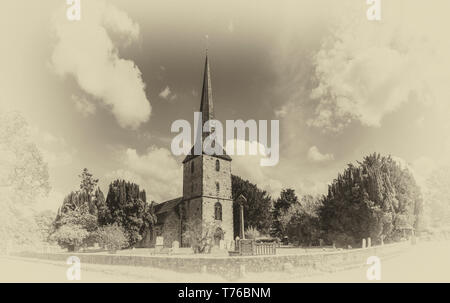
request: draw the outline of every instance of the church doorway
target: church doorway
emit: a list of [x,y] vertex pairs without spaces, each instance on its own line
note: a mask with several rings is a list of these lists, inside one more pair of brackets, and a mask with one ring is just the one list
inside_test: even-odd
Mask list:
[[214,245],[216,246],[220,246],[220,240],[223,240],[224,238],[224,234],[223,230],[219,227],[218,227],[215,232],[214,235]]

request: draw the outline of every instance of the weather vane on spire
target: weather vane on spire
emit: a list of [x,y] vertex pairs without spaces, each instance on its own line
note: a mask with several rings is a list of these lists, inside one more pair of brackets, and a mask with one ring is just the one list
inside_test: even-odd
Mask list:
[[207,56],[208,54],[209,41],[209,37],[207,33],[205,36],[206,53]]

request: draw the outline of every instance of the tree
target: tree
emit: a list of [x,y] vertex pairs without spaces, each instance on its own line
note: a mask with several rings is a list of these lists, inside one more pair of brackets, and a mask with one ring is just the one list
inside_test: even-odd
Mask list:
[[116,224],[111,224],[113,225],[108,225],[100,227],[96,233],[96,237],[97,241],[101,247],[105,248],[112,252],[114,252],[119,249],[125,248],[128,244],[128,240],[124,231],[121,227]]
[[295,193],[294,189],[283,189],[281,192],[279,197],[274,204],[273,213],[273,220],[271,234],[275,237],[282,238],[286,235],[286,231],[287,225],[290,221],[286,221],[286,218],[282,219],[293,205],[299,204],[298,198]]
[[374,153],[364,158],[357,166],[349,164],[346,170],[335,179],[328,189],[328,194],[323,197],[319,213],[321,227],[328,240],[342,246],[357,244],[363,238],[395,240],[405,222],[417,228],[419,224],[422,210],[422,199],[420,191],[412,175],[407,168],[403,168],[389,156],[384,156]]
[[104,195],[100,188],[97,185],[99,179],[94,179],[92,174],[88,170],[87,168],[84,168],[81,175],[79,175],[80,179],[80,188],[78,191],[72,192],[64,199],[61,209],[62,213],[68,210],[87,209],[90,214],[97,215],[99,211],[102,212],[106,211],[106,208]]
[[318,244],[321,234],[319,222],[318,211],[320,204],[320,199],[307,194],[299,201],[293,189],[284,189],[281,193],[275,204],[274,210],[273,235],[281,238],[288,237],[289,241],[293,244],[311,246],[313,243]]
[[36,222],[37,227],[37,231],[42,242],[48,242],[50,236],[53,230],[53,223],[55,219],[56,215],[53,211],[48,210],[37,213],[34,217],[34,221]]
[[[94,179],[92,174],[85,168],[79,176],[81,180],[79,190],[68,194],[64,199],[62,205],[59,209],[53,225],[54,229],[51,239],[57,242],[61,247],[69,249],[69,251],[77,250],[82,247],[87,247],[93,245],[96,239],[96,234],[98,227],[98,216],[99,210],[104,211],[105,203],[102,191],[97,187],[98,179]],[[69,228],[74,228],[73,232],[69,232]]]
[[18,112],[0,112],[0,185],[3,190],[8,190],[13,203],[17,206],[28,206],[33,204],[38,197],[46,197],[50,190],[48,166],[44,160],[41,152],[36,145],[30,138],[30,129],[25,119]]
[[259,231],[255,228],[251,226],[245,231],[245,238],[248,239],[256,239],[261,236],[260,235]]
[[38,200],[47,196],[50,190],[48,167],[41,152],[30,136],[30,127],[19,112],[5,112],[0,110],[0,223],[0,249],[8,250],[37,249],[41,244],[42,240],[36,232],[37,226],[33,216],[34,214],[33,207]]
[[99,180],[94,178],[92,174],[89,172],[87,168],[84,168],[82,172],[79,176],[81,179],[80,187],[80,191],[87,193],[88,195],[92,195],[97,185]]
[[310,246],[313,244],[318,244],[321,237],[321,233],[318,214],[318,210],[320,206],[320,200],[310,195],[302,196],[301,202],[292,204],[288,210],[284,212],[280,219],[281,223],[285,226],[285,233],[291,242],[300,245]]
[[95,190],[95,191],[93,195],[92,206],[91,210],[92,209],[95,214],[100,217],[102,216],[106,216],[108,211],[108,209],[106,205],[106,200],[103,193],[99,187]]
[[247,202],[244,206],[244,228],[246,229],[252,226],[264,234],[268,234],[272,223],[272,215],[271,211],[272,207],[272,200],[266,191],[261,190],[254,184],[237,176],[232,175],[232,188],[234,228],[234,237],[239,235],[240,207],[236,201],[241,193],[247,200]]
[[213,221],[207,221],[197,218],[186,223],[186,229],[183,234],[183,236],[190,244],[195,254],[196,253],[210,253],[212,248],[214,245],[214,237],[216,232],[219,225]]
[[448,228],[450,225],[450,167],[446,166],[433,170],[426,180],[426,185],[424,193],[425,200],[427,203],[426,207],[428,212],[429,219],[428,217],[430,227],[435,229]]
[[149,205],[146,201],[146,194],[144,190],[140,192],[139,185],[121,180],[115,180],[110,184],[105,206],[106,210],[102,213],[99,213],[99,222],[101,226],[115,223],[124,229],[127,235],[129,245],[133,246],[141,241],[146,231],[156,223],[156,216],[154,212],[154,206],[153,202]]
[[[105,199],[103,194],[99,187],[96,187],[99,179],[94,179],[92,174],[85,168],[80,176],[80,190],[69,193],[64,199],[62,205],[59,209],[53,224],[53,234],[51,238],[57,242],[60,246],[71,250],[89,246],[94,244],[95,240],[95,233],[98,227],[98,216],[100,212],[103,215],[106,211]],[[68,227],[75,227],[77,233],[68,233],[67,230]],[[63,227],[62,232],[59,230]],[[71,236],[76,238],[70,239]]]
[[71,224],[66,224],[57,229],[56,232],[51,235],[51,239],[57,242],[61,247],[68,248],[69,251],[78,251],[80,247],[84,246],[85,241],[89,236],[89,232],[83,228],[79,225]]
[[87,247],[94,244],[96,233],[98,226],[96,216],[89,213],[87,208],[82,208],[80,209],[69,209],[64,212],[59,212],[54,223],[54,231],[50,237],[50,239],[57,242],[61,247],[66,248],[70,251],[76,251],[82,247]]

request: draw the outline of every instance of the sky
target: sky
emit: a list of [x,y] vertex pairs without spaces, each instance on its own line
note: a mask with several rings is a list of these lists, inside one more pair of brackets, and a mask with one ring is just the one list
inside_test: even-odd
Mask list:
[[435,167],[448,163],[450,148],[450,111],[448,83],[450,71],[450,43],[447,32],[450,24],[446,15],[450,8],[449,1],[397,0],[381,1],[381,21],[369,21],[366,16],[368,6],[364,0],[234,1],[195,1],[81,0],[81,21],[68,21],[66,17],[67,4],[63,0],[25,1],[2,0],[0,11],[0,110],[21,112],[30,125],[31,135],[48,162],[52,189],[49,197],[39,202],[42,208],[57,209],[65,195],[78,188],[80,171],[86,167],[100,180],[100,186],[106,194],[109,183],[117,177],[137,182],[152,200],[160,202],[182,195],[182,156],[174,156],[169,148],[174,135],[170,130],[172,122],[178,119],[193,121],[193,112],[199,109],[204,59],[207,47],[210,64],[215,116],[222,121],[229,119],[280,120],[280,162],[274,167],[260,167],[258,156],[233,156],[232,172],[252,181],[276,198],[282,188],[293,187],[299,195],[325,193],[328,185],[346,166],[373,152],[391,155],[412,169],[420,183]]

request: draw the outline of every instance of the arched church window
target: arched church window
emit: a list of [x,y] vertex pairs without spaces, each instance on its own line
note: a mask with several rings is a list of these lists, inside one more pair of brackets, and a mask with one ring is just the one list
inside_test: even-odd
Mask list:
[[219,160],[216,160],[215,165],[216,172],[217,171],[221,170],[220,169],[220,164]]
[[216,192],[219,193],[220,189],[220,187],[219,182],[216,182]]
[[194,162],[191,162],[191,173],[194,173]]
[[216,202],[215,207],[215,220],[222,220],[222,204],[221,206],[220,202]]

